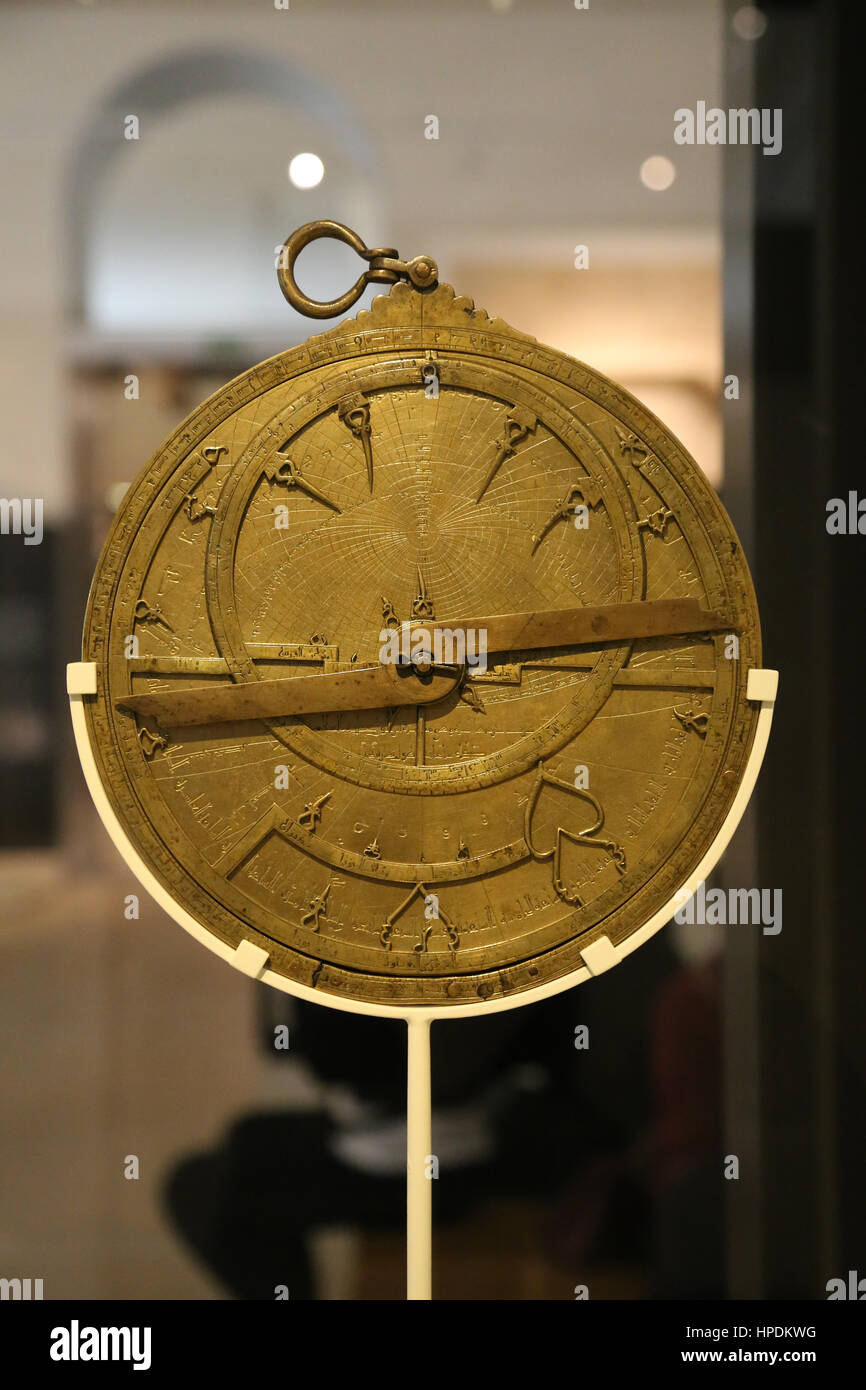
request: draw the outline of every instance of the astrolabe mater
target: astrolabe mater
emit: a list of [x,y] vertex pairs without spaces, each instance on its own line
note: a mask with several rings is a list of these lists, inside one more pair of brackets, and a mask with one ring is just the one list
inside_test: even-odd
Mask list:
[[[229,949],[251,941],[277,979],[356,1003],[447,1007],[516,995],[571,975],[596,940],[622,945],[689,879],[723,824],[743,778],[759,713],[747,696],[748,671],[760,666],[759,622],[750,576],[730,519],[696,464],[658,420],[622,388],[454,295],[427,256],[405,263],[392,249],[371,250],[339,223],[314,223],[288,238],[279,282],[295,306],[320,318],[347,310],[370,280],[390,287],[368,310],[249,370],[212,396],[167,440],[130,489],[115,519],[94,578],[84,627],[83,660],[96,668],[95,691],[85,708],[98,777],[125,837],[171,899]],[[354,288],[330,306],[310,302],[294,283],[294,260],[307,241],[325,234],[350,242],[368,264]]]

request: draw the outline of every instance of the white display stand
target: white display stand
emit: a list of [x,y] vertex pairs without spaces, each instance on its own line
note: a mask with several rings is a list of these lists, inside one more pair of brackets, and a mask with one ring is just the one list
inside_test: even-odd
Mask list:
[[234,949],[218,939],[173,899],[135,850],[115,814],[100,779],[88,733],[84,703],[97,692],[97,669],[95,663],[77,662],[67,666],[67,688],[76,743],[87,785],[106,830],[134,875],[159,905],[200,943],[246,975],[310,1002],[348,1012],[402,1019],[408,1027],[407,1104],[407,1299],[428,1301],[432,1295],[432,1182],[427,1175],[427,1160],[432,1157],[430,1029],[433,1020],[465,1018],[516,1008],[553,996],[611,968],[656,933],[693,894],[700,882],[708,877],[731,840],[753,792],[768,742],[780,676],[776,670],[756,668],[748,672],[747,698],[760,706],[756,731],[745,772],[724,823],[690,878],[645,924],[616,947],[607,936],[599,938],[581,952],[582,967],[561,978],[508,997],[469,1004],[410,1008],[344,1000],[290,980],[269,969],[269,953],[247,940]]

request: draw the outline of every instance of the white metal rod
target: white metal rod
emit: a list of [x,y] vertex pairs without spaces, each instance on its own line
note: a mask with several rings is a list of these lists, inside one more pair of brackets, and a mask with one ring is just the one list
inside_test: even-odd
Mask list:
[[427,1168],[432,1146],[430,1033],[431,1020],[428,1015],[415,1016],[408,1015],[407,1109],[407,1300],[430,1300],[432,1296],[432,1182]]

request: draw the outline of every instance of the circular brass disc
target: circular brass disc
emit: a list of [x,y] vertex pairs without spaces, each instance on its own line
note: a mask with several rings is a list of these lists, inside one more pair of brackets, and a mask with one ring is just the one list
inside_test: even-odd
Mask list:
[[[177,902],[226,944],[249,940],[268,951],[271,970],[330,995],[388,1005],[469,1003],[528,990],[580,968],[580,952],[603,934],[619,945],[666,903],[696,867],[725,819],[745,769],[758,714],[745,698],[748,670],[760,664],[759,622],[750,577],[730,520],[700,470],[658,420],[611,381],[478,311],[443,285],[425,295],[401,284],[353,320],[250,370],[213,396],[169,439],[127,493],[93,578],[82,656],[98,665],[98,694],[87,706],[89,733],[108,798],[135,848]],[[402,621],[530,612],[658,599],[693,599],[726,615],[727,631],[503,653],[435,705],[171,728],[116,706],[130,694],[352,669],[377,663],[382,632]]]

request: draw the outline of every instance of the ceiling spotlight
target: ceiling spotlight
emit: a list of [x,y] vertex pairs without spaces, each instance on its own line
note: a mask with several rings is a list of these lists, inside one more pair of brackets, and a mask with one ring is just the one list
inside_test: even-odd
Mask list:
[[748,5],[738,9],[733,16],[732,23],[735,32],[741,39],[753,41],[761,38],[766,31],[768,22],[766,16],[759,8]]
[[318,156],[312,153],[304,152],[293,157],[288,166],[288,175],[291,182],[295,187],[302,189],[309,189],[315,187],[321,182],[324,175],[324,164]]
[[664,156],[655,155],[644,160],[640,168],[640,179],[647,188],[653,191],[664,191],[672,185],[676,176],[675,166],[671,160]]

